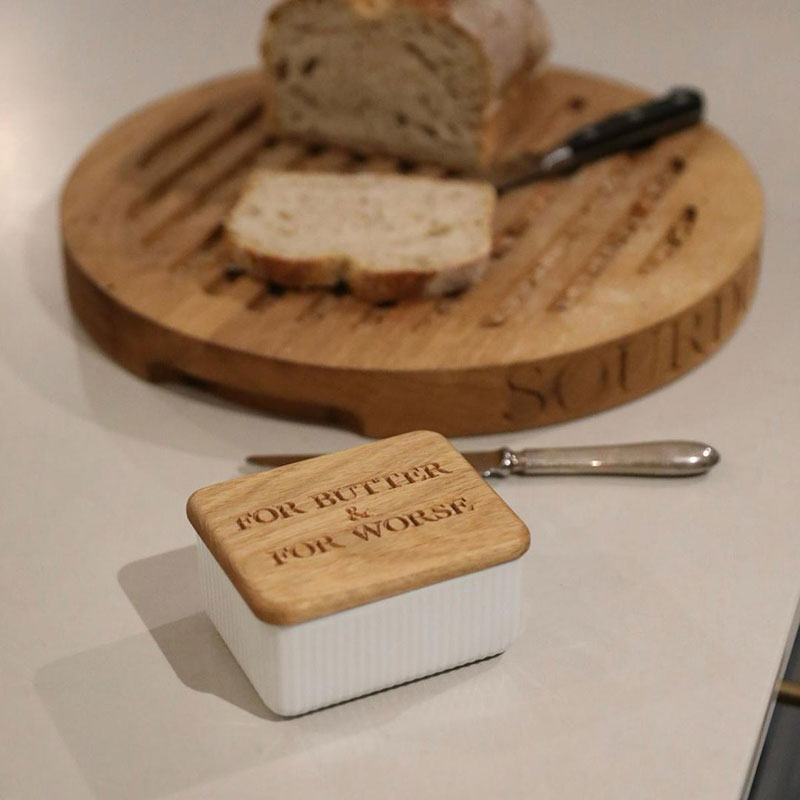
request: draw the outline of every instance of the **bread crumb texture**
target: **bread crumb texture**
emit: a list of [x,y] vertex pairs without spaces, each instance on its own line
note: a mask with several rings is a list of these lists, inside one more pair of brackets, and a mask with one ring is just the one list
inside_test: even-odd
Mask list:
[[547,49],[547,32],[535,0],[285,0],[269,15],[262,46],[277,123],[284,132],[310,140],[327,142],[475,171],[485,164],[490,116],[498,109],[507,83],[522,68],[540,63]]
[[261,278],[297,288],[348,283],[355,294],[375,302],[456,292],[481,279],[491,249],[496,193],[490,183],[396,175],[299,173],[260,170],[252,175],[240,199],[226,221],[227,234],[242,265]]

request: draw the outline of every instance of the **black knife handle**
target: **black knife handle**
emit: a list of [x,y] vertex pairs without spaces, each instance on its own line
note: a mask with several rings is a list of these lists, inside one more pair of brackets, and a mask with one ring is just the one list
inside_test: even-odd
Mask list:
[[559,166],[571,169],[614,153],[647,145],[664,136],[697,124],[703,116],[704,98],[700,92],[692,88],[675,88],[664,96],[618,113],[579,129],[560,145],[572,151],[568,160]]

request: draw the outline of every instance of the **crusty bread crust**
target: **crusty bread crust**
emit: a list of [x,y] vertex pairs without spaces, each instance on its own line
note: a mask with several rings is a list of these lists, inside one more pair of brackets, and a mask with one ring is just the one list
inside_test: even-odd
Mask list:
[[376,272],[368,267],[352,260],[332,257],[299,261],[263,255],[231,243],[234,260],[255,277],[292,289],[329,288],[345,282],[353,295],[371,303],[382,303],[414,298],[443,296],[461,291],[477,284],[485,273],[488,263],[488,256],[449,268],[445,271],[429,272],[398,271],[394,272]]
[[331,257],[325,258],[301,260],[291,260],[273,256],[267,256],[239,245],[229,236],[233,260],[255,277],[287,288],[298,289],[314,287],[332,287],[343,281],[349,263],[344,259]]

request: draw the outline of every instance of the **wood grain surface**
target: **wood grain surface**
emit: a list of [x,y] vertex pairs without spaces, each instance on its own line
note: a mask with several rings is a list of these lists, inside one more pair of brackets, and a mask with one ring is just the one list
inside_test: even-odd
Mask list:
[[[103,349],[126,368],[149,380],[195,379],[222,394],[272,411],[346,425],[377,437],[426,427],[453,436],[534,427],[592,413],[647,393],[703,362],[731,335],[751,302],[757,281],[763,221],[762,195],[756,177],[731,142],[707,125],[686,131],[639,152],[614,156],[568,177],[518,190],[501,199],[495,223],[495,248],[486,281],[460,296],[381,308],[332,292],[285,292],[230,270],[221,223],[252,167],[442,173],[437,168],[284,140],[267,130],[265,94],[259,72],[219,80],[167,98],[123,121],[97,142],[77,166],[63,194],[62,215],[67,280],[74,311]],[[643,99],[643,92],[593,76],[554,67],[530,85],[526,124],[507,128],[504,152],[546,147],[579,125]]]
[[191,523],[255,614],[268,623],[281,625],[298,623],[514,560],[529,548],[529,534],[525,525],[442,435],[421,430],[263,473],[247,476],[201,490],[191,496],[186,509]]

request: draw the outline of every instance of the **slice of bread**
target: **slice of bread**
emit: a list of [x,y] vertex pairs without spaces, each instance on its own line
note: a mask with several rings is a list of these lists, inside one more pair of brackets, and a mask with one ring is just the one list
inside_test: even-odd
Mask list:
[[473,173],[482,172],[496,159],[507,117],[518,114],[514,87],[529,80],[532,70],[542,62],[549,45],[547,29],[535,0],[282,0],[269,15],[261,44],[270,85],[271,110],[280,131],[312,141],[333,143],[368,152],[382,152],[414,160],[435,162]]
[[490,253],[496,194],[494,187],[485,182],[436,179],[416,176],[365,174],[346,175],[259,170],[253,174],[225,225],[237,262],[252,274],[287,287],[331,287],[345,282],[356,296],[376,303],[415,297],[447,295],[473,285],[482,279]]

